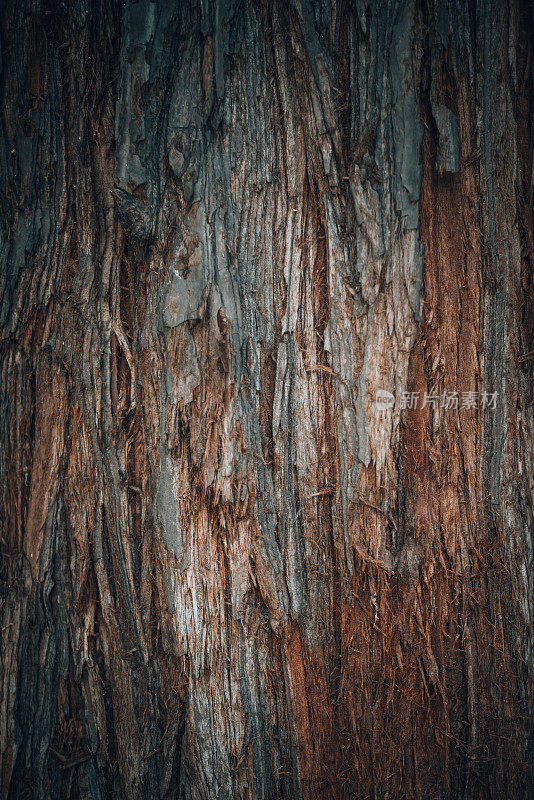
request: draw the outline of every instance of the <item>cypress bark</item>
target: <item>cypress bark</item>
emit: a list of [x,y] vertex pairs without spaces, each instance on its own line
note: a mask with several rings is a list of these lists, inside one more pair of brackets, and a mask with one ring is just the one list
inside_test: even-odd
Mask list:
[[278,798],[528,798],[533,785],[533,330],[533,14],[529,3],[516,0],[261,1],[4,0],[1,17],[0,256],[1,597],[0,746],[2,796],[14,798],[274,800]]

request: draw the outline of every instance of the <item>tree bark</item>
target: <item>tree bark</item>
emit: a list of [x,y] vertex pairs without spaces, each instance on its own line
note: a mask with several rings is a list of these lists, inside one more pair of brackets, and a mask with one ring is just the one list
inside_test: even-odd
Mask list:
[[5,798],[241,800],[379,798],[532,798],[533,782],[533,290],[533,14],[529,2],[486,0],[337,0],[140,2],[4,0],[1,15],[0,427],[1,433],[0,781]]

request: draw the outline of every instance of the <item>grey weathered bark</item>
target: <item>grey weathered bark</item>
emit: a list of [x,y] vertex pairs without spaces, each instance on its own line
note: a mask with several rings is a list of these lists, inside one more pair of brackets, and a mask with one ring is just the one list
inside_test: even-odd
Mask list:
[[[532,11],[528,3],[446,0],[199,2],[5,0],[1,10],[1,229],[0,248],[2,555],[0,742],[2,793],[9,798],[220,798],[526,798],[533,789],[532,374],[533,154]],[[479,392],[474,407],[421,406],[425,394]],[[395,395],[395,406],[381,411],[375,402],[379,388]],[[402,392],[420,392],[418,408],[401,410]],[[478,402],[484,393],[497,393],[495,410]]]

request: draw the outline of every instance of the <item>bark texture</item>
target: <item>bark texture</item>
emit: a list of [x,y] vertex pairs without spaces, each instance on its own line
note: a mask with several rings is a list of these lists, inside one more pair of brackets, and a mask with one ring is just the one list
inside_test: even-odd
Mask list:
[[[453,800],[532,797],[533,787],[533,332],[533,15],[528,2],[488,0],[252,0],[138,0],[4,0],[1,10],[0,449],[1,498],[0,717],[1,788],[7,798],[240,800],[406,798]],[[498,392],[495,408],[422,406],[423,394]],[[420,392],[418,409],[401,410],[402,392]],[[391,391],[397,402],[383,411],[375,402],[379,390]]]

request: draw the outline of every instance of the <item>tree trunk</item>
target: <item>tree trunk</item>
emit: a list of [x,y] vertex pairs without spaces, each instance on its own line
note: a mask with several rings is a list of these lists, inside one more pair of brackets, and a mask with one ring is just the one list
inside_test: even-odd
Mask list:
[[131,2],[103,0],[4,0],[1,13],[1,98],[0,367],[1,437],[0,778],[5,798],[244,800],[380,798],[522,798],[533,797],[533,351],[533,15],[529,2],[486,0],[335,0]]

